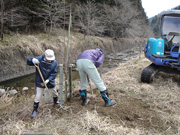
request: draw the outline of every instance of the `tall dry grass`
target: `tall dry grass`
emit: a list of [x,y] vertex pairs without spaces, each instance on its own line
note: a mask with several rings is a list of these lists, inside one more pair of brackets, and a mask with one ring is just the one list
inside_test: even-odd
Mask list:
[[12,100],[13,98],[8,96],[10,95],[7,93],[6,93],[1,97],[0,98],[0,110],[3,110],[7,108],[11,105],[12,105]]

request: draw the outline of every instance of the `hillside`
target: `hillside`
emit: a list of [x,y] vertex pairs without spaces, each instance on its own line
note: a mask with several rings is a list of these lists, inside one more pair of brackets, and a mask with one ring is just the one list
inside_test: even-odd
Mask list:
[[[48,39],[47,35],[43,33],[39,33],[32,35],[24,35],[20,34],[10,37],[8,37],[7,41],[3,42],[3,43],[0,50],[0,59],[1,57],[0,65],[1,63],[0,70],[0,82],[14,78],[26,75],[35,72],[35,70],[33,66],[27,66],[26,62],[27,58],[34,56],[43,55],[45,50],[49,48],[53,49],[55,53],[58,64],[62,63],[64,65],[66,49],[67,38],[62,34],[67,33],[67,32],[61,29],[57,29],[53,34],[49,40]],[[73,32],[71,36],[70,44],[69,57],[69,63],[75,63],[78,55],[84,50],[86,49],[90,49],[100,47],[104,50],[105,54],[112,53],[120,52],[127,49],[132,48],[142,48],[146,42],[146,38],[121,38],[117,40],[113,40],[112,38],[104,37],[87,36],[84,40],[84,38],[83,34]]]
[[24,0],[2,0],[1,5],[1,10],[0,14],[1,18],[1,30],[0,53],[1,63],[0,72],[0,82],[29,74],[34,72],[34,68],[26,65],[27,58],[34,56],[43,55],[44,50],[49,48],[54,50],[57,57],[58,64],[65,64],[65,52],[67,52],[67,41],[68,35],[67,31],[69,23],[70,13],[72,23],[71,27],[70,44],[70,57],[69,63],[74,63],[79,53],[86,49],[100,47],[104,49],[105,53],[119,52],[128,48],[135,48],[144,46],[147,37],[153,34],[149,28],[149,24],[140,0],[118,0],[114,1],[108,0],[83,1],[79,0],[74,1],[64,0],[55,0],[51,1],[45,0],[30,0],[32,1]]
[[145,84],[140,82],[141,70],[151,63],[141,55],[141,56],[119,64],[115,69],[102,74],[102,78],[109,90],[111,98],[116,100],[117,104],[112,107],[106,108],[98,90],[93,85],[92,87],[93,91],[88,88],[88,97],[90,100],[89,104],[85,107],[80,105],[79,84],[79,80],[74,81],[73,94],[73,100],[63,105],[63,108],[55,107],[51,104],[44,104],[42,99],[37,118],[33,119],[30,119],[30,115],[32,110],[32,105],[34,94],[31,96],[21,96],[16,98],[14,97],[10,98],[5,96],[1,98],[0,111],[0,134],[12,134],[10,135],[21,134],[22,132],[45,133],[51,133],[72,135],[85,135],[90,134],[97,135],[101,134],[122,135],[153,135],[151,134],[173,135],[178,134],[180,129],[179,126],[180,122],[179,117],[180,109],[179,94],[179,76],[171,75],[160,73],[158,75],[152,84]]
[[140,0],[96,0],[92,1],[88,0],[77,0],[73,1],[67,0],[51,0],[53,1],[45,0],[30,0],[32,1],[24,0],[2,0],[1,5],[1,10],[0,14],[1,18],[1,37],[3,40],[3,35],[17,33],[27,33],[29,34],[37,31],[46,32],[50,36],[54,28],[62,28],[65,30],[67,30],[69,23],[69,17],[71,13],[72,31],[83,33],[84,35],[105,36],[116,38],[125,37],[135,37],[140,36],[145,37],[149,31],[148,24],[148,20],[145,13]]

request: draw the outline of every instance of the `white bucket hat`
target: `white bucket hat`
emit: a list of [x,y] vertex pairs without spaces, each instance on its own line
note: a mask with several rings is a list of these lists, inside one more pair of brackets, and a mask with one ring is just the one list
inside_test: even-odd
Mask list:
[[47,60],[52,60],[50,61],[55,60],[55,58],[54,51],[50,49],[47,49],[45,52],[45,56]]

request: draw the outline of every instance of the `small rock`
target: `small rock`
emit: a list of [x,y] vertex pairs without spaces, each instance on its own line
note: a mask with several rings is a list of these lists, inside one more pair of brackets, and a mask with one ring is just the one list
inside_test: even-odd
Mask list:
[[28,87],[24,87],[22,90],[22,91],[26,91],[30,89]]
[[10,96],[12,96],[18,93],[17,90],[14,89],[9,91]]
[[119,56],[124,56],[124,53],[120,52],[115,55]]
[[114,56],[107,55],[106,58],[110,59],[114,59]]
[[130,58],[124,58],[121,60],[126,61],[130,60]]
[[5,93],[5,89],[0,89],[0,96],[1,96]]
[[35,87],[31,87],[31,90],[35,90]]

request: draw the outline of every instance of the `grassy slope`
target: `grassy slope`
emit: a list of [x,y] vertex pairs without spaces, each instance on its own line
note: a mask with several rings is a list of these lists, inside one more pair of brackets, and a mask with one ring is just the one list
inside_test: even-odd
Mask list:
[[[27,58],[35,56],[42,55],[46,49],[53,49],[55,53],[58,64],[63,63],[64,65],[65,61],[67,40],[67,31],[65,31],[61,29],[55,29],[51,35],[48,41],[48,35],[45,33],[32,33],[31,35],[19,34],[18,34],[11,36],[6,35],[4,40],[2,43],[0,40],[0,72],[0,82],[14,78],[34,72],[34,67],[27,66],[26,62]],[[71,35],[70,42],[69,59],[69,63],[75,63],[78,55],[84,50],[89,49],[100,47],[103,48],[104,52],[107,53],[116,53],[131,48],[136,47],[140,48],[145,43],[145,39],[139,38],[123,38],[116,40],[110,39],[112,38],[102,37],[87,36],[84,39],[84,35],[79,33],[72,32]]]
[[126,135],[129,134],[134,135],[143,134],[163,134],[161,135],[178,134],[180,131],[180,116],[179,118],[180,108],[179,95],[180,93],[178,83],[179,78],[173,75],[159,74],[152,84],[145,84],[140,82],[140,76],[143,68],[150,64],[143,56],[135,58],[127,62],[119,64],[117,68],[102,75],[102,78],[109,90],[111,98],[115,99],[117,103],[115,106],[109,108],[103,107],[104,103],[100,96],[99,92],[93,85],[93,89],[87,93],[90,100],[88,106],[84,107],[80,106],[81,101],[80,100],[78,91],[79,87],[79,81],[72,82],[75,84],[73,96],[73,100],[64,105],[63,108],[55,107],[51,104],[48,105],[41,102],[38,115],[36,119],[30,119],[30,115],[32,110],[32,106],[34,95],[30,97],[28,96],[19,97],[21,102],[19,104],[15,98],[10,99],[6,97],[1,98],[0,107],[0,118],[1,134],[19,134],[23,132],[53,132],[59,134],[79,135],[94,134],[109,134],[118,135],[122,134]]

